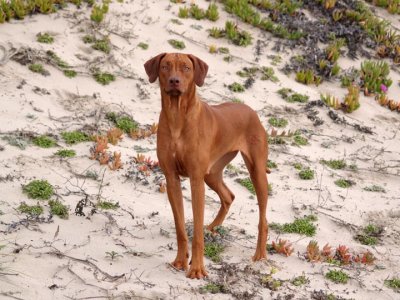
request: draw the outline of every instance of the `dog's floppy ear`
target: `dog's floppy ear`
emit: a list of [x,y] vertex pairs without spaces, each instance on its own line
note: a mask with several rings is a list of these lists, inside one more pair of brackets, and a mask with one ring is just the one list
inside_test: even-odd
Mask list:
[[204,84],[204,80],[207,74],[208,70],[208,66],[205,62],[193,55],[189,54],[188,55],[188,56],[191,60],[194,66],[194,80],[196,85],[200,87]]
[[145,70],[149,78],[150,83],[153,83],[158,77],[159,69],[159,65],[161,60],[166,54],[167,53],[162,53],[147,61],[144,65]]

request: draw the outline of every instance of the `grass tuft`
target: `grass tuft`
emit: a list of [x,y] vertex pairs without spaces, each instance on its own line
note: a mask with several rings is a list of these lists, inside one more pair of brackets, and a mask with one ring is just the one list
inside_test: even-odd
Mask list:
[[292,89],[288,88],[282,88],[277,91],[277,92],[283,99],[290,103],[298,102],[299,103],[304,103],[308,102],[309,98],[309,96],[294,92]]
[[54,190],[52,185],[46,180],[34,180],[27,184],[27,185],[23,186],[23,192],[30,198],[35,199],[39,199],[48,200],[54,194]]
[[91,141],[88,135],[82,132],[78,131],[71,131],[69,132],[62,132],[61,135],[65,142],[69,145],[77,144],[81,142]]
[[400,292],[400,278],[394,277],[395,278],[385,280],[384,282],[385,286],[386,286],[396,291],[396,292]]
[[310,283],[310,280],[304,275],[300,275],[302,276],[298,276],[291,280],[291,283],[296,286],[300,286],[303,285]]
[[41,74],[45,76],[49,74],[49,72],[48,71],[44,69],[43,65],[38,63],[33,63],[35,64],[30,64],[28,68],[29,68],[29,70],[35,73],[37,73]]
[[114,210],[120,207],[118,202],[116,203],[115,203],[108,201],[99,201],[97,205],[96,206],[102,209],[106,210],[110,210],[110,209]]
[[339,160],[336,160],[332,159],[330,160],[321,160],[321,163],[327,166],[332,169],[338,170],[339,169],[344,169],[346,167],[346,163],[343,159]]
[[314,178],[314,170],[310,169],[311,168],[307,168],[302,170],[299,172],[299,175],[300,179],[305,180],[310,180]]
[[146,50],[150,47],[149,46],[147,43],[141,42],[138,44],[138,48],[139,46],[142,50]]
[[82,39],[85,44],[87,43],[91,43],[90,44],[95,42],[96,40],[95,36],[91,35],[84,35]]
[[138,127],[138,123],[135,121],[130,117],[126,116],[122,116],[116,120],[116,126],[120,129],[124,131],[125,133],[129,133],[133,130],[136,130]]
[[56,215],[63,219],[68,219],[69,215],[68,210],[68,208],[58,200],[50,200],[49,202],[50,210],[53,215]]
[[43,148],[50,148],[55,146],[56,145],[56,141],[52,138],[45,135],[41,135],[43,136],[39,136],[33,139],[33,143],[37,146]]
[[295,134],[297,135],[294,135],[293,140],[295,144],[299,146],[303,146],[308,144],[308,142],[307,138],[304,137],[299,134]]
[[108,38],[103,38],[105,39],[95,40],[95,41],[92,46],[93,49],[104,52],[104,53],[109,54],[111,50],[111,46],[110,42]]
[[233,83],[229,85],[228,84],[228,89],[234,92],[244,92],[245,90],[244,86],[242,84],[235,82]]
[[371,245],[369,246],[375,245],[378,243],[378,239],[382,234],[384,230],[382,226],[380,226],[372,224],[368,224],[367,226],[363,228],[362,232],[356,235],[355,238],[357,240],[362,244],[365,245]]
[[242,179],[238,179],[237,181],[248,190],[251,194],[255,195],[255,188],[250,178],[246,178]]
[[168,42],[173,48],[181,50],[185,48],[186,47],[183,41],[179,41],[175,39],[172,39],[168,40]]
[[221,254],[224,250],[224,246],[218,243],[214,242],[208,242],[210,243],[206,243],[204,247],[204,255],[210,259],[215,263],[217,263],[221,262],[222,258],[221,259]]
[[199,288],[200,295],[201,294],[209,293],[213,294],[222,293],[226,293],[226,287],[223,285],[216,283],[211,282]]
[[278,223],[270,223],[269,226],[272,229],[280,233],[295,233],[305,235],[310,237],[315,235],[316,231],[316,226],[312,223],[317,220],[317,217],[313,215],[309,215],[302,218],[294,219],[296,220],[291,223],[280,224]]
[[324,276],[328,279],[336,283],[346,284],[348,282],[349,278],[349,276],[344,272],[340,270],[331,270]]
[[37,37],[37,41],[41,43],[52,44],[54,41],[54,37],[52,36],[48,33],[38,33],[36,37]]
[[36,205],[28,205],[25,203],[21,203],[19,207],[16,209],[23,213],[25,213],[31,216],[38,216],[44,212],[43,207],[38,204]]
[[272,126],[280,128],[286,127],[288,125],[288,121],[286,119],[282,118],[271,117],[268,121],[268,123]]
[[138,123],[129,116],[123,115],[121,116],[114,112],[110,112],[106,114],[106,119],[107,119],[114,123],[116,127],[129,134],[132,131],[134,131],[138,129]]
[[73,70],[64,70],[63,72],[65,76],[69,78],[73,78],[77,76],[77,72]]
[[68,157],[72,157],[76,156],[76,154],[75,150],[69,149],[61,149],[59,150],[54,154],[60,157],[66,158]]
[[97,82],[103,85],[108,85],[110,82],[115,81],[115,76],[113,74],[105,72],[98,72],[94,74],[94,77]]
[[271,169],[276,168],[278,167],[277,163],[271,160],[268,160],[267,163],[267,167]]
[[351,180],[347,179],[344,179],[342,178],[337,180],[333,183],[339,187],[344,188],[348,188],[356,184],[355,183],[355,182]]

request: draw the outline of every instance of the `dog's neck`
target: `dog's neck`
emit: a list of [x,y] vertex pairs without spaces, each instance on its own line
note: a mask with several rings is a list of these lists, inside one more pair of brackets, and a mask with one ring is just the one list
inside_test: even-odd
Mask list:
[[198,116],[198,114],[201,108],[201,101],[197,98],[196,91],[195,87],[188,91],[183,94],[176,96],[168,95],[165,91],[161,91],[162,105],[162,109],[161,114],[165,114],[166,118],[167,118],[172,138],[176,139],[180,136],[185,125],[189,120],[194,121]]

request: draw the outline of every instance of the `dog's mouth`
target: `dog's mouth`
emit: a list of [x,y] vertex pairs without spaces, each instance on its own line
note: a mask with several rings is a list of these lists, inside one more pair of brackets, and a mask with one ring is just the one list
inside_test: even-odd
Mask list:
[[176,88],[169,88],[171,89],[166,90],[168,89],[165,89],[165,92],[170,96],[179,96],[183,93],[182,92],[180,89]]

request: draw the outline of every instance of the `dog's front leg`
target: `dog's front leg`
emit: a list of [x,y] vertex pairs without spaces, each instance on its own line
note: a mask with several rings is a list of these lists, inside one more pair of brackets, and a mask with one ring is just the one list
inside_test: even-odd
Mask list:
[[178,175],[174,173],[171,174],[166,174],[167,188],[168,198],[173,212],[175,224],[177,240],[178,248],[177,255],[175,259],[172,263],[174,267],[180,270],[188,270],[188,240],[186,231],[185,226],[184,211],[182,193],[180,180]]
[[200,279],[208,275],[205,269],[203,260],[204,250],[204,236],[203,232],[204,220],[205,198],[205,194],[204,177],[197,176],[190,178],[192,201],[192,205],[194,226],[193,230],[192,251],[192,257],[191,264],[187,277],[194,279],[195,278]]

